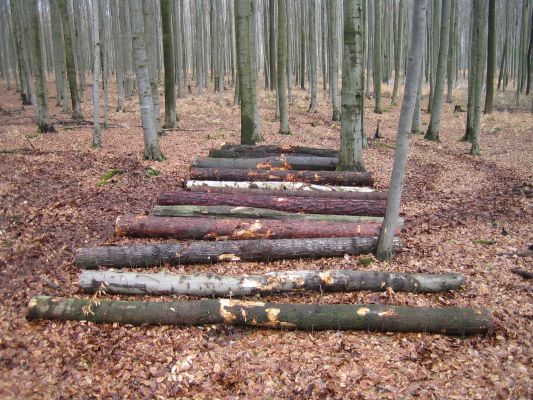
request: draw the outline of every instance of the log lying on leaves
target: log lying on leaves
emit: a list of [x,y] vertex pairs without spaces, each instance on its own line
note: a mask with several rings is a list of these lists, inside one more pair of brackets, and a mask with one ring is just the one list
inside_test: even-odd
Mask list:
[[386,201],[382,200],[340,199],[316,198],[286,197],[281,197],[261,195],[245,194],[239,195],[183,191],[167,191],[160,194],[158,200],[158,205],[198,205],[207,206],[222,205],[264,208],[281,211],[290,212],[298,212],[316,214],[357,215],[376,216],[384,216],[386,208]]
[[28,320],[44,319],[49,320],[71,320],[138,325],[209,325],[221,323],[225,324],[266,328],[313,330],[365,330],[383,332],[412,332],[460,335],[484,334],[493,330],[492,314],[486,309],[479,309],[451,307],[438,308],[420,307],[405,307],[371,304],[367,305],[345,304],[287,304],[232,300],[228,299],[162,302],[100,300],[96,302],[84,299],[38,296],[31,299],[26,316]]
[[[276,219],[281,220],[308,221],[328,221],[353,223],[364,222],[369,222],[382,223],[383,217],[356,216],[346,215],[310,214],[295,213],[291,213],[275,210],[259,208],[237,206],[237,207],[224,205],[214,206],[193,206],[189,205],[167,206],[159,206],[154,206],[153,215],[157,216],[178,217],[219,217],[242,218]],[[403,219],[400,223],[403,224]]]
[[327,185],[360,186],[373,186],[373,179],[371,173],[367,172],[348,172],[326,171],[288,171],[284,170],[276,171],[272,170],[250,169],[227,169],[205,168],[196,168],[192,167],[189,174],[191,179],[200,180],[217,180],[240,181],[274,181],[301,182],[314,184]]
[[191,165],[200,168],[220,168],[243,169],[288,170],[304,170],[331,171],[335,170],[338,164],[338,158],[332,157],[300,156],[282,156],[279,157],[243,158],[221,158],[199,157],[194,160]]
[[[351,255],[367,254],[374,251],[377,243],[377,238],[361,238],[352,237],[346,238],[279,239],[275,240],[248,240],[205,242],[193,242],[187,245],[183,245],[176,243],[161,243],[142,245],[114,246],[106,246],[80,249],[75,256],[75,265],[80,268],[93,269],[99,267],[130,268],[159,266],[167,263],[172,265],[191,264],[205,264],[228,261],[268,261],[284,259],[297,259],[331,257],[341,257],[346,254]],[[399,246],[400,240],[395,237],[395,247]]]
[[226,181],[204,180],[187,180],[184,185],[187,189],[192,190],[199,188],[224,188],[247,189],[258,189],[293,191],[301,191],[307,193],[315,193],[313,192],[329,194],[348,192],[356,194],[360,192],[365,193],[374,192],[373,188],[362,186],[338,186],[318,185],[301,182],[284,182],[268,181],[264,182],[260,181],[249,182],[239,181]]
[[521,269],[514,268],[510,270],[512,271],[511,272],[520,276],[525,279],[533,279],[533,272],[528,271]]
[[339,157],[338,151],[331,149],[314,148],[310,147],[296,146],[261,145],[247,145],[225,144],[219,149],[213,149],[209,151],[209,156],[219,158],[246,158],[263,157],[278,156],[282,154],[291,155],[308,155],[322,157]]
[[397,292],[437,292],[457,289],[466,283],[462,274],[418,274],[369,271],[336,270],[320,271],[309,270],[274,272],[258,275],[229,276],[212,274],[204,275],[190,275],[163,273],[147,273],[83,270],[80,275],[80,286],[87,292],[95,292],[102,287],[110,294],[157,295],[184,295],[228,297],[278,293],[307,290],[334,292],[342,291],[346,292],[366,290],[373,291],[385,291],[388,287]]
[[[207,218],[165,217],[128,215],[118,217],[116,221],[115,234],[119,236],[140,237],[154,237],[171,238],[185,240],[206,240],[273,239],[343,237],[374,237],[380,235],[381,224],[373,222],[350,223],[323,221],[308,221],[231,218],[221,219]],[[394,234],[399,234],[398,228]]]
[[[189,182],[210,182],[208,181],[186,181],[186,187],[191,191],[213,193],[219,193],[237,195],[264,195],[280,197],[302,197],[319,198],[342,199],[378,200],[387,200],[387,192],[381,191],[363,191],[359,192],[355,191],[346,192],[332,191],[295,190],[277,189],[260,189],[253,186],[248,188],[211,186],[202,184],[197,185],[193,184],[189,184]],[[212,182],[221,183],[217,181],[210,181]]]

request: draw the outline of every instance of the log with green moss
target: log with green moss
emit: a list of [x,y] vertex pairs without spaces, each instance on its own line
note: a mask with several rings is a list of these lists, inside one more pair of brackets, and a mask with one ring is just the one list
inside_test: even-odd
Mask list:
[[282,154],[298,156],[338,157],[338,150],[297,146],[261,145],[248,145],[226,144],[219,149],[213,149],[209,151],[209,156],[219,158],[246,158],[265,157],[278,156]]
[[384,291],[390,288],[396,292],[438,292],[458,289],[466,283],[463,275],[454,273],[442,274],[403,273],[372,271],[332,270],[303,270],[272,272],[260,275],[242,275],[236,276],[212,274],[199,274],[191,275],[167,273],[141,273],[133,272],[84,270],[80,274],[80,286],[87,292],[96,292],[103,285],[106,293],[113,294],[148,295],[183,295],[227,297],[245,296],[310,290],[330,292],[375,291]]
[[326,304],[266,303],[258,301],[243,301],[231,299],[160,302],[134,301],[90,300],[74,298],[63,298],[44,296],[36,296],[29,302],[26,318],[30,320],[68,320],[139,325],[201,325],[224,324],[265,328],[312,330],[356,330],[386,332],[400,332],[433,333],[463,336],[487,333],[493,331],[493,323],[490,311],[485,309],[450,307],[439,308],[394,306],[373,304],[364,305],[354,304]]
[[[344,238],[279,239],[275,240],[241,240],[210,242],[204,241],[197,241],[187,244],[182,244],[170,242],[136,245],[91,247],[79,249],[75,257],[75,265],[80,268],[91,269],[102,267],[125,268],[138,268],[158,266],[166,264],[176,265],[197,264],[208,264],[229,261],[270,261],[284,259],[313,259],[325,257],[341,257],[345,255],[355,255],[371,253],[375,250],[377,238],[364,238],[350,237]],[[394,243],[397,248],[401,242],[397,237]]]

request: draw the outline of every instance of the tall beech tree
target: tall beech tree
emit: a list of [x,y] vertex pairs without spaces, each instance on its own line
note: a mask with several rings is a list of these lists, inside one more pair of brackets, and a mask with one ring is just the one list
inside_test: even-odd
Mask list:
[[381,93],[382,71],[382,49],[381,32],[382,28],[381,19],[381,0],[374,0],[374,49],[373,80],[375,104],[374,113],[382,113]]
[[99,76],[100,78],[100,49],[99,26],[99,0],[92,0],[93,33],[93,49],[94,53],[93,68],[93,141],[92,143],[93,147],[101,147],[100,115]]
[[173,38],[172,9],[170,0],[160,0],[162,29],[163,49],[165,80],[165,128],[175,128],[177,120],[176,111],[175,72],[175,63]]
[[488,0],[488,27],[487,50],[487,59],[486,82],[486,95],[485,100],[484,113],[489,114],[493,113],[494,87],[494,83],[496,51],[496,0]]
[[408,61],[404,94],[398,126],[396,146],[386,211],[376,251],[376,257],[381,260],[388,260],[392,259],[394,233],[397,227],[400,206],[409,146],[409,136],[414,110],[423,54],[426,19],[427,0],[414,0],[411,43]]
[[327,9],[328,35],[329,73],[330,93],[332,104],[332,121],[339,121],[341,116],[339,105],[338,86],[338,41],[336,17],[337,15],[337,1],[327,1]]
[[279,103],[280,127],[279,133],[284,134],[290,134],[288,119],[288,102],[287,93],[286,70],[287,48],[287,22],[286,5],[285,0],[278,0],[278,47],[277,79]]
[[309,0],[309,57],[310,63],[308,72],[310,85],[310,101],[309,112],[316,113],[317,111],[317,40],[316,7],[316,0]]

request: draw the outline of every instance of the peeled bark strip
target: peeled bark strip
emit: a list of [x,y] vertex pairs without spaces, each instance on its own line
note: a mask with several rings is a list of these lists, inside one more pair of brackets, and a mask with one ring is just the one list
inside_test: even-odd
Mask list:
[[384,219],[380,217],[356,216],[342,215],[312,214],[292,213],[268,209],[237,206],[239,207],[221,205],[217,206],[196,206],[182,205],[180,206],[155,206],[152,214],[156,216],[177,217],[214,217],[247,218],[272,219],[283,220],[306,221],[328,221],[354,223],[365,222],[370,222],[381,223]]
[[227,169],[205,168],[196,168],[192,167],[189,174],[191,179],[202,180],[219,180],[242,181],[276,181],[299,182],[326,185],[361,186],[373,186],[373,180],[372,175],[368,172],[348,172],[326,171],[282,171],[251,169]]
[[280,197],[302,197],[319,198],[342,199],[378,200],[387,200],[387,192],[380,192],[376,191],[368,192],[348,192],[326,191],[316,191],[303,189],[299,190],[268,189],[248,188],[219,187],[204,185],[189,185],[189,182],[202,182],[200,181],[188,181],[186,185],[191,191],[196,192],[217,193],[237,195],[249,194],[258,195],[264,195]]
[[362,186],[335,186],[308,184],[301,182],[266,182],[256,181],[252,182],[236,181],[193,180],[187,180],[185,183],[185,188],[193,190],[191,189],[201,187],[218,188],[253,189],[276,190],[315,192],[329,192],[342,193],[346,192],[355,193],[369,193],[375,191],[371,188]]
[[209,151],[209,156],[219,158],[248,158],[263,157],[278,156],[282,154],[293,155],[309,155],[321,157],[338,157],[338,151],[331,149],[313,148],[309,147],[297,146],[259,145],[257,146],[247,145],[224,144],[220,149],[213,149]]
[[253,195],[238,195],[182,191],[170,191],[160,193],[158,200],[158,205],[203,205],[207,206],[216,205],[224,205],[250,207],[264,208],[288,212],[299,212],[313,214],[325,214],[375,216],[383,216],[386,208],[386,201],[380,200],[339,199],[300,197],[284,197]]
[[[100,267],[127,268],[138,268],[158,266],[168,263],[172,265],[191,264],[207,264],[228,261],[268,261],[284,259],[297,259],[331,257],[341,257],[346,254],[351,255],[367,254],[374,251],[378,238],[363,238],[351,237],[344,238],[279,239],[275,240],[245,240],[210,242],[199,241],[184,245],[176,243],[162,243],[142,245],[114,246],[83,248],[78,251],[75,257],[75,265],[80,268],[93,269]],[[396,237],[394,245],[399,246],[400,241]]]
[[381,224],[370,222],[352,223],[321,221],[290,221],[262,219],[244,219],[234,218],[228,219],[172,217],[142,216],[119,216],[116,221],[115,235],[119,236],[140,237],[154,237],[171,238],[185,240],[213,240],[268,239],[310,238],[323,237],[369,237],[380,236]]
[[279,157],[245,158],[221,158],[199,157],[192,161],[192,167],[203,168],[218,168],[241,169],[254,169],[277,170],[311,170],[324,171],[328,170],[332,171],[335,170],[338,164],[338,158],[330,157],[302,156],[283,156]]
[[96,292],[103,284],[107,294],[153,295],[183,295],[228,297],[278,293],[307,290],[332,292],[371,291],[385,291],[388,287],[397,292],[438,292],[458,289],[466,283],[462,274],[419,274],[367,271],[335,270],[317,271],[311,270],[272,272],[261,275],[251,275],[229,276],[212,274],[204,275],[192,275],[161,273],[146,273],[84,270],[80,274],[80,286],[87,292]]
[[138,325],[208,325],[222,323],[232,325],[266,328],[313,330],[363,330],[383,332],[396,332],[435,333],[461,336],[488,333],[494,329],[490,310],[453,307],[434,308],[424,307],[407,307],[370,304],[366,305],[348,304],[285,304],[232,300],[228,299],[162,302],[101,300],[97,303],[84,299],[36,296],[29,303],[26,318],[30,320],[69,320]]

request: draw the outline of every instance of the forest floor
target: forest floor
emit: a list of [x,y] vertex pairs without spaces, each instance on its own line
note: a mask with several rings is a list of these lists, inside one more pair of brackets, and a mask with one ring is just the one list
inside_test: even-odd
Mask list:
[[[92,125],[76,125],[50,99],[50,108],[59,133],[38,135],[31,107],[22,108],[17,94],[0,84],[0,398],[227,398],[314,398],[529,399],[533,397],[533,284],[510,272],[512,268],[532,269],[532,259],[506,255],[533,243],[533,115],[529,113],[530,97],[522,109],[500,107],[505,98],[497,97],[494,115],[482,116],[481,157],[470,157],[468,144],[458,142],[465,129],[466,113],[453,113],[453,104],[444,104],[440,143],[428,142],[421,136],[412,136],[402,210],[405,221],[403,247],[390,264],[375,261],[368,265],[362,261],[370,256],[257,263],[229,263],[164,268],[177,272],[258,273],[275,270],[344,268],[420,272],[459,272],[465,274],[469,283],[464,290],[439,294],[372,293],[298,293],[264,297],[268,301],[318,303],[374,303],[399,305],[488,307],[493,312],[496,328],[492,335],[462,338],[439,335],[336,331],[316,332],[263,330],[226,326],[186,327],[138,327],[72,322],[29,322],[24,319],[28,302],[33,295],[82,296],[72,255],[80,247],[141,241],[113,237],[115,217],[126,213],[149,214],[160,191],[179,187],[193,157],[229,142],[239,142],[239,109],[232,105],[233,91],[227,90],[220,100],[213,94],[178,99],[180,130],[170,131],[160,139],[166,162],[142,161],[143,139],[137,100],[128,101],[126,113],[114,113],[115,97],[111,98],[110,128],[103,131],[103,149],[91,149]],[[318,114],[308,114],[306,92],[295,89],[289,120],[293,136],[278,136],[279,123],[274,119],[275,94],[261,93],[262,128],[266,142],[338,148],[340,124],[330,122],[330,106],[321,93]],[[377,188],[388,188],[399,110],[384,96],[385,114],[373,115],[371,102],[367,102],[367,133],[372,136],[379,118],[384,139],[373,141],[365,154],[366,168],[374,174]],[[86,90],[83,111],[88,120],[91,116],[90,87]],[[99,187],[102,176],[114,168],[120,173]],[[155,178],[146,172],[150,166],[160,172]]]

